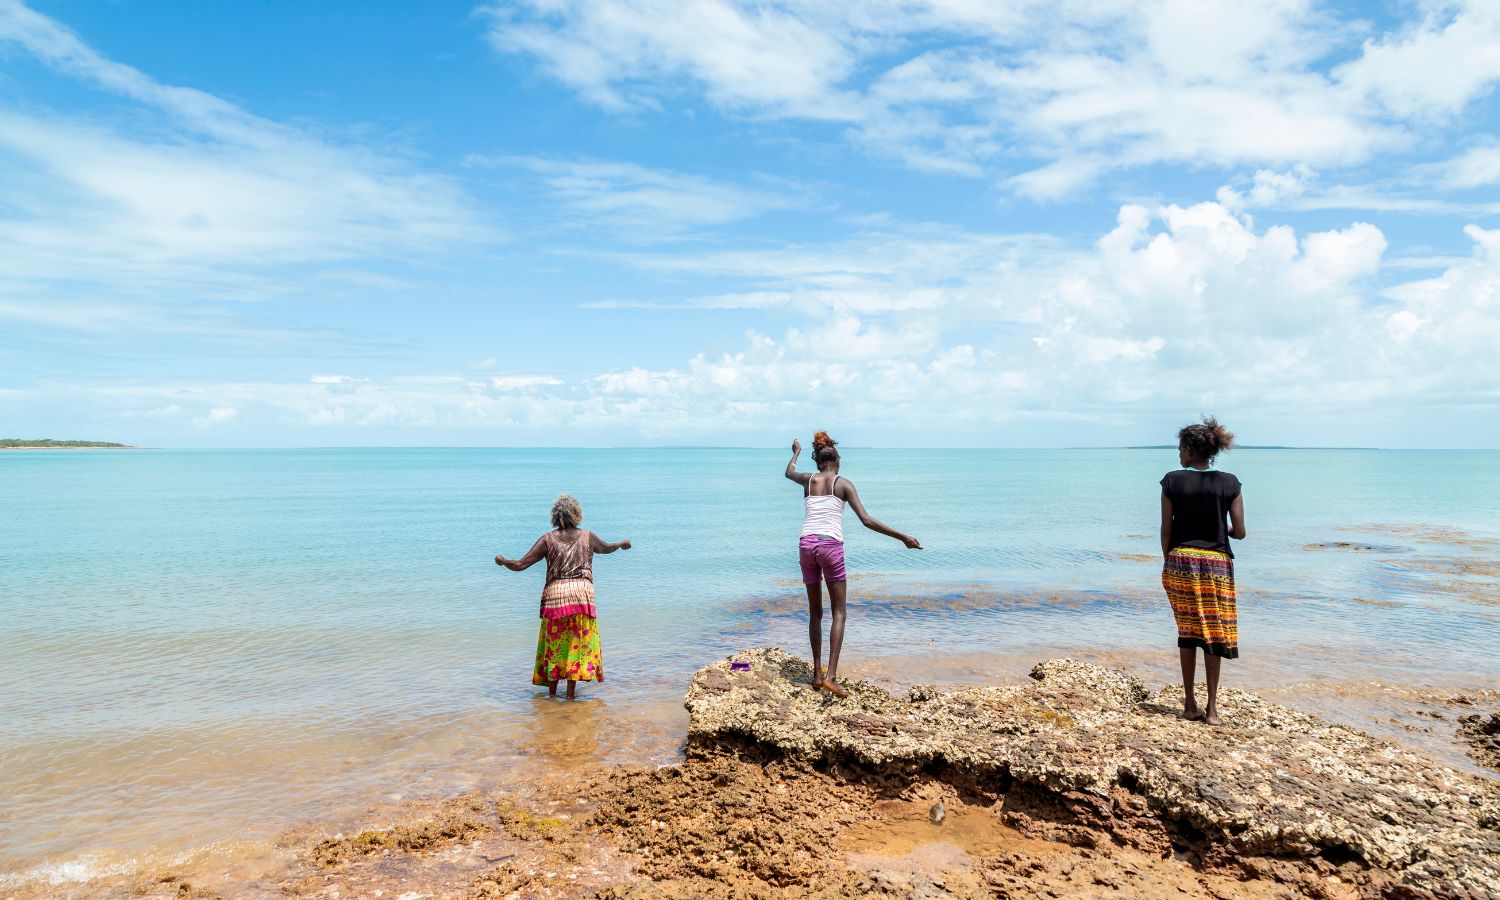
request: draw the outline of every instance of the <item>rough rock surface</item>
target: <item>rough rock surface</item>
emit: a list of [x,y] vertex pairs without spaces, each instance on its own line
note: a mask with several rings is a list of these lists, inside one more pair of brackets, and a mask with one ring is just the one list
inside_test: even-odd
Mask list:
[[1187,849],[1211,863],[1232,858],[1251,871],[1298,859],[1362,867],[1369,894],[1500,898],[1500,787],[1342,726],[1333,725],[1233,689],[1221,691],[1222,727],[1179,720],[1180,690],[1151,695],[1140,681],[1124,673],[1064,659],[1040,663],[1027,686],[973,688],[944,694],[923,686],[898,699],[875,685],[850,680],[847,700],[808,690],[809,665],[777,649],[755,649],[732,657],[751,664],[748,672],[732,672],[727,661],[699,670],[687,694],[690,742],[703,746],[741,744],[873,779],[937,772],[945,782],[1003,796],[1006,820],[1045,836],[1086,845],[1100,836],[1165,853]]
[[1459,720],[1458,737],[1469,746],[1471,755],[1483,765],[1500,770],[1500,713],[1491,713],[1487,715],[1479,714],[1461,716]]

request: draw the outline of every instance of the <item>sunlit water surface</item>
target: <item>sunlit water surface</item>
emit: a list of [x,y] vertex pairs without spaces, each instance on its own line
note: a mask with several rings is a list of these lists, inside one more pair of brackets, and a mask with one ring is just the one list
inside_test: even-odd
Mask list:
[[[512,784],[540,766],[669,761],[681,747],[683,687],[696,667],[745,646],[775,644],[803,651],[807,622],[794,549],[801,519],[801,491],[781,477],[785,452],[756,450],[538,451],[410,450],[15,452],[0,454],[0,786],[0,883],[65,881],[210,842],[269,837],[301,822],[341,823],[382,799]],[[919,537],[927,549],[912,552],[847,520],[851,607],[844,670],[897,682],[1016,682],[1038,659],[1067,654],[1130,667],[1159,682],[1175,677],[1175,631],[1159,586],[1158,478],[1176,462],[1174,451],[882,451],[848,449],[845,469],[876,516]],[[1250,538],[1237,547],[1242,658],[1226,667],[1228,683],[1261,688],[1277,699],[1423,746],[1447,763],[1465,765],[1447,730],[1413,727],[1386,714],[1396,696],[1419,702],[1433,691],[1500,684],[1500,452],[1238,451],[1222,461],[1244,481]],[[493,566],[495,552],[518,557],[544,528],[551,499],[565,489],[583,500],[588,527],[635,548],[595,560],[607,679],[573,706],[545,701],[529,683],[543,566],[519,575]]]

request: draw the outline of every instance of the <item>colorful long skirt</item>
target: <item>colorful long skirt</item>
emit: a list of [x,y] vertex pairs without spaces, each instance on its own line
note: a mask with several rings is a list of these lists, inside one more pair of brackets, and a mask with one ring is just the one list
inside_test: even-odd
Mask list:
[[1162,575],[1162,582],[1172,607],[1178,630],[1178,647],[1183,648],[1203,648],[1206,653],[1228,659],[1238,657],[1236,595],[1232,559],[1224,552],[1179,546],[1167,555]]
[[542,618],[533,675],[533,684],[542,685],[558,680],[594,681],[603,682],[602,653],[596,618],[590,615],[577,614],[558,618]]

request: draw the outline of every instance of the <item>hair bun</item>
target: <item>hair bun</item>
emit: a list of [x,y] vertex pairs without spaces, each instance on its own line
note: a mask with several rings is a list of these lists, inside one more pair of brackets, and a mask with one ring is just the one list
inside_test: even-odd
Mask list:
[[836,445],[836,443],[826,431],[817,431],[813,438],[813,446],[815,450]]
[[1212,434],[1213,442],[1217,452],[1227,451],[1233,447],[1234,435],[1223,425],[1219,423],[1215,417],[1209,416],[1204,419],[1204,424]]

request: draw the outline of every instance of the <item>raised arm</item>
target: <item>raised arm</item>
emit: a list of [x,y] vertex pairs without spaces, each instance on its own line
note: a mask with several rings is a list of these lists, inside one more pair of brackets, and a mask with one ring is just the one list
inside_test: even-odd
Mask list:
[[1232,500],[1229,511],[1230,522],[1229,537],[1236,540],[1243,540],[1246,536],[1242,492]]
[[1170,553],[1170,547],[1173,511],[1171,502],[1165,491],[1161,495],[1161,510],[1160,537],[1161,547],[1164,558]]
[[495,557],[496,564],[507,568],[513,571],[523,571],[545,557],[545,534],[534,543],[523,557],[517,560],[508,560],[502,554]]
[[595,533],[589,532],[590,536],[591,548],[594,553],[607,554],[622,549],[626,550],[631,549],[631,543],[628,539],[617,542],[607,542],[603,540]]
[[792,456],[786,467],[785,477],[801,485],[806,486],[812,477],[810,473],[796,472],[796,466],[801,449],[800,440],[793,439],[792,448]]
[[840,478],[834,490],[854,511],[864,526],[869,529],[901,541],[909,549],[922,549],[920,544],[915,538],[893,529],[871,516],[864,507],[854,486],[849,480]]

